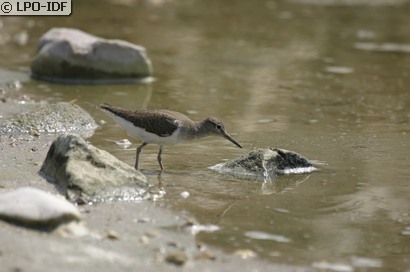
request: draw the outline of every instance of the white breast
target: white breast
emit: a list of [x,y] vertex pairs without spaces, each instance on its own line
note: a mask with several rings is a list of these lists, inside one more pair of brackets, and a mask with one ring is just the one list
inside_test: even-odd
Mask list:
[[139,139],[143,141],[144,142],[156,144],[161,145],[171,145],[179,143],[181,141],[178,136],[180,133],[181,128],[179,126],[174,132],[172,135],[165,137],[161,137],[153,133],[148,132],[145,130],[141,128],[139,128],[135,126],[130,122],[122,118],[117,116],[113,116],[114,120],[126,130],[129,135]]

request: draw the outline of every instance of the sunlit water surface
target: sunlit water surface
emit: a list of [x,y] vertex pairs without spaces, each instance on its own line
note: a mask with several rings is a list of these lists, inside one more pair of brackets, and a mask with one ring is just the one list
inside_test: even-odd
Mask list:
[[[410,137],[410,48],[410,3],[404,1],[322,1],[76,1],[74,15],[66,17],[0,18],[3,31],[7,32],[2,38],[2,76],[11,71],[25,77],[39,36],[53,26],[77,27],[102,37],[123,39],[145,46],[153,62],[156,82],[145,85],[64,86],[31,80],[22,81],[23,86],[9,91],[27,94],[34,100],[74,101],[86,109],[98,120],[106,121],[89,142],[111,152],[120,159],[132,165],[135,160],[135,147],[141,142],[131,138],[107,116],[86,103],[108,102],[127,108],[167,108],[185,113],[196,121],[212,115],[224,121],[226,129],[244,148],[240,149],[224,139],[212,137],[195,142],[166,147],[163,156],[166,171],[158,178],[157,146],[149,145],[142,152],[140,164],[150,183],[165,190],[166,195],[156,203],[196,218],[199,223],[219,226],[215,232],[201,232],[197,237],[199,241],[233,252],[240,250],[252,250],[259,257],[279,263],[299,264],[338,271],[351,271],[356,268],[386,271],[403,271],[410,269]],[[324,162],[315,173],[290,176],[280,176],[268,181],[245,180],[212,172],[208,167],[239,156],[253,149],[277,147],[295,151],[310,159]],[[126,138],[134,144],[126,150],[114,142]]]

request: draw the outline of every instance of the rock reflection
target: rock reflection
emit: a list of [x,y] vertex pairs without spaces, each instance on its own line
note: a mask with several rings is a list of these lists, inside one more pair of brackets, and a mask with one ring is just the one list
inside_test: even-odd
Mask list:
[[268,195],[276,193],[282,193],[291,190],[295,189],[296,187],[304,182],[309,179],[310,175],[311,174],[307,175],[303,175],[283,176],[275,176],[274,178],[270,177],[265,179],[262,184],[261,187],[260,193],[263,195]]

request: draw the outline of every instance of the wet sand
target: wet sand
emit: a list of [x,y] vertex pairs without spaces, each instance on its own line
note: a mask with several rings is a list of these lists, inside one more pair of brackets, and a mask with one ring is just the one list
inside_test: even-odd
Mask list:
[[[308,268],[274,265],[257,258],[248,251],[238,251],[234,254],[228,254],[204,244],[198,244],[194,235],[189,227],[196,220],[183,213],[174,212],[162,207],[152,200],[136,202],[118,202],[79,206],[83,220],[79,223],[64,225],[51,232],[27,228],[0,221],[0,235],[1,239],[0,262],[3,271],[114,271],[172,271],[176,270],[193,271],[254,271],[254,269],[268,271],[308,271]],[[0,192],[28,186],[38,188],[58,195],[56,187],[37,174],[52,142],[58,135],[39,135],[41,136],[28,135],[10,136],[0,135],[0,147],[2,156],[0,164]],[[0,117],[5,118],[16,113],[27,111],[36,105],[22,105],[7,99],[0,107]]]

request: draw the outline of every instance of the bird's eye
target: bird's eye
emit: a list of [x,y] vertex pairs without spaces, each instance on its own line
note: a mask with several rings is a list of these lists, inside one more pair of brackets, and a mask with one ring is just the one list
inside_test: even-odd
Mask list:
[[222,125],[221,124],[217,124],[216,127],[218,130],[222,129]]

